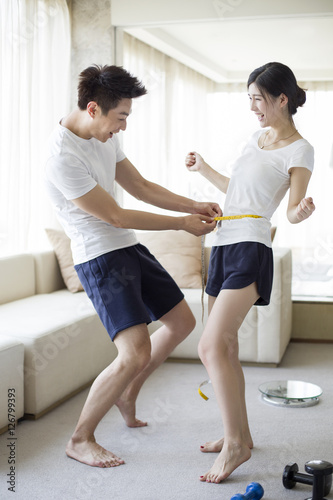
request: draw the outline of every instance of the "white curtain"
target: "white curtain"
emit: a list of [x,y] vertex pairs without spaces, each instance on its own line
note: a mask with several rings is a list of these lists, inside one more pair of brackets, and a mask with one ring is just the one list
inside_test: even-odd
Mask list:
[[2,112],[0,127],[0,255],[22,252],[39,248],[45,244],[44,228],[53,220],[53,214],[43,189],[43,173],[45,149],[49,135],[59,117],[68,111],[69,99],[70,35],[70,24],[68,8],[65,0],[1,0],[0,7],[1,34],[0,39],[1,55],[0,78],[0,93]]
[[[223,209],[224,196],[197,174],[187,172],[183,162],[187,151],[195,150],[202,154],[208,163],[221,172],[230,174],[230,165],[237,156],[241,146],[251,133],[258,129],[258,124],[254,115],[250,111],[246,85],[226,85],[222,92],[220,86],[217,92],[213,82],[125,33],[124,42],[124,67],[143,80],[149,91],[148,95],[134,103],[133,112],[128,121],[128,128],[123,135],[124,151],[145,177],[183,195],[199,199],[219,200]],[[318,255],[333,263],[333,225],[330,220],[333,173],[331,162],[333,139],[330,111],[333,107],[333,83],[308,82],[299,84],[307,89],[307,102],[295,115],[295,123],[300,132],[315,148],[315,169],[309,185],[308,195],[313,196],[317,209],[312,217],[304,223],[293,225],[288,222],[286,216],[287,196],[277,211],[272,221],[278,228],[275,244],[295,249],[303,260],[307,258],[318,260]],[[124,194],[124,203],[132,208],[141,208],[139,202]]]
[[[187,171],[184,163],[185,155],[194,148],[201,150],[208,147],[207,141],[211,142],[209,132],[211,120],[207,104],[209,95],[214,91],[215,86],[214,82],[125,33],[124,40],[124,53],[123,66],[133,74],[141,79],[148,90],[148,94],[141,98],[133,100],[133,112],[128,121],[127,129],[122,136],[124,150],[127,156],[146,178],[182,195],[194,197],[201,195],[197,191],[195,185],[195,175],[191,176]],[[132,198],[125,192],[123,198],[123,203],[129,208],[143,209],[142,203]],[[148,210],[162,211],[150,206]]]

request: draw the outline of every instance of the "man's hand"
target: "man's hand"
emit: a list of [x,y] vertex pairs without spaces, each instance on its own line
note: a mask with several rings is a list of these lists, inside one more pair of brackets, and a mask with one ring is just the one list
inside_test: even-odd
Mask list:
[[183,225],[182,229],[196,236],[200,236],[209,233],[214,230],[216,226],[216,222],[213,218],[202,215],[196,214],[198,215],[191,215],[183,217]]
[[209,202],[196,202],[194,208],[194,212],[192,213],[198,214],[205,215],[209,217],[219,217],[223,215],[220,207],[217,203]]
[[315,209],[315,206],[311,197],[307,197],[309,198],[303,198],[299,204],[298,205],[296,211],[296,216],[299,221],[302,221],[306,219],[311,216]]

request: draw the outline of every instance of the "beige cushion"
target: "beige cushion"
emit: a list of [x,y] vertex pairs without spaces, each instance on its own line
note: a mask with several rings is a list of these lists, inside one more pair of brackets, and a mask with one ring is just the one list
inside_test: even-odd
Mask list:
[[192,235],[184,231],[150,231],[137,234],[139,241],[148,248],[151,252],[174,279],[180,288],[201,288],[201,238]]
[[62,276],[68,290],[74,293],[83,290],[83,288],[74,267],[70,243],[70,240],[65,233],[61,230],[49,229],[45,229],[47,235],[56,255],[59,265]]

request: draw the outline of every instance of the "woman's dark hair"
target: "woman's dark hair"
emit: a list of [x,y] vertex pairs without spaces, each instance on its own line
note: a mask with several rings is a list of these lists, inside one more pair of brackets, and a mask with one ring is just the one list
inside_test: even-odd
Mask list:
[[85,111],[89,102],[94,101],[99,105],[104,115],[108,113],[110,109],[114,109],[122,99],[127,98],[132,99],[146,94],[147,90],[139,80],[121,67],[113,65],[111,66],[106,66],[93,65],[82,71],[79,76],[78,93],[78,108]]
[[297,108],[305,103],[306,99],[306,94],[304,90],[298,86],[295,76],[291,69],[287,66],[281,63],[275,62],[270,62],[252,71],[248,79],[247,88],[254,82],[265,98],[270,96],[277,97],[282,93],[288,97],[288,106],[289,114],[293,115],[297,112]]

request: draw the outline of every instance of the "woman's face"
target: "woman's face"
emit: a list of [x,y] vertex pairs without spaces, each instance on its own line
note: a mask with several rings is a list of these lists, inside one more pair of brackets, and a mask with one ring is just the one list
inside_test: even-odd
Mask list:
[[258,119],[260,126],[263,128],[270,126],[274,126],[282,117],[281,96],[277,97],[269,96],[269,98],[263,96],[258,88],[255,83],[249,85],[248,93],[250,101],[250,109],[254,112]]

